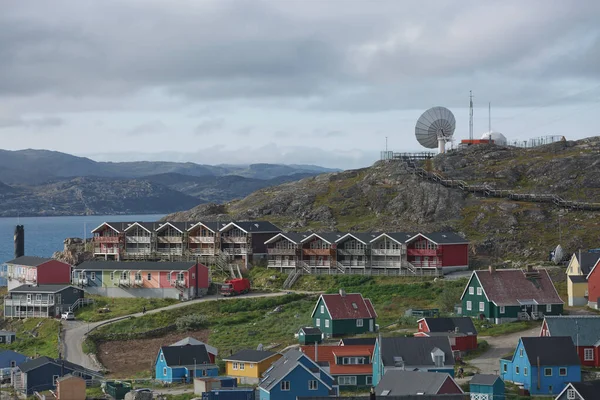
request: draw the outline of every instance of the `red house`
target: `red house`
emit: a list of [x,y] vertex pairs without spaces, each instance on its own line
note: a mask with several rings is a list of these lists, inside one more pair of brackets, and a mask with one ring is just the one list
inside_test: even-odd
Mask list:
[[32,285],[63,284],[71,284],[71,265],[54,259],[29,256],[22,256],[5,263],[7,268],[6,273],[8,291],[25,284]]
[[598,264],[600,264],[600,258],[595,264],[587,276],[588,288],[588,306],[597,309],[599,308],[598,304],[600,299],[600,268],[598,268]]
[[406,240],[407,257],[407,261],[417,268],[430,268],[443,269],[444,273],[460,270],[467,270],[469,265],[468,256],[468,248],[469,242],[457,234],[452,232],[435,232],[424,234],[420,233]]
[[571,316],[545,316],[540,332],[540,336],[569,336],[575,345],[580,359],[583,366],[594,367],[600,367],[600,316],[596,315],[575,315]]
[[477,331],[471,318],[467,317],[450,317],[446,318],[423,318],[418,321],[418,332],[413,335],[417,337],[448,336],[450,341],[452,351],[466,352],[477,348]]

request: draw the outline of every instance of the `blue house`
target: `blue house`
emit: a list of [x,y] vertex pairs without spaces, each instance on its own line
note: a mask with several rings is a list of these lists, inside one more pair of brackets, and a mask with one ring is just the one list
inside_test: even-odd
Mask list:
[[[477,374],[472,377],[470,383],[470,387],[469,391],[472,397],[484,399],[505,400],[505,386],[504,382],[498,375]],[[474,397],[473,395],[477,395],[479,397]]]
[[40,357],[35,359],[26,361],[18,365],[14,373],[12,385],[16,391],[23,393],[29,396],[35,391],[41,392],[47,390],[55,390],[57,381],[59,378],[69,374],[80,377],[86,380],[98,379],[102,378],[102,374],[98,372],[90,370],[73,363],[60,359],[54,359],[47,357]]
[[264,379],[259,383],[260,400],[285,400],[294,399],[298,397],[317,397],[338,396],[338,387],[335,383],[333,377],[326,372],[317,364],[300,351],[296,350],[289,350],[264,373]]
[[218,376],[218,366],[213,363],[204,344],[198,345],[189,345],[172,346],[163,346],[159,351],[155,363],[155,378],[161,381],[170,383],[177,382],[187,383],[192,382],[194,377],[201,377]]
[[0,381],[4,382],[11,380],[11,372],[16,369],[17,365],[19,365],[30,359],[28,357],[15,351],[9,350],[5,350],[0,352]]
[[454,369],[455,361],[448,336],[433,336],[431,337],[385,337],[376,339],[373,355],[373,386],[377,386],[386,371],[393,370],[414,370],[434,372],[445,372],[454,378]]
[[571,337],[558,337],[524,337],[520,339],[513,356],[500,360],[500,374],[505,381],[510,381],[520,385],[532,395],[550,395],[560,393],[568,382],[581,382],[581,367],[579,358]]

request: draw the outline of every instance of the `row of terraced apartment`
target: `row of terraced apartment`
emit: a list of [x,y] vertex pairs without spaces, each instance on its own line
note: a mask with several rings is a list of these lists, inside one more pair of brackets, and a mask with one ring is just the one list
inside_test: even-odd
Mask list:
[[344,273],[363,274],[399,275],[424,274],[441,275],[455,271],[468,269],[468,241],[457,234],[452,232],[416,233],[397,232],[389,233],[341,233],[337,232],[323,233],[304,233],[286,232],[279,233],[267,241],[268,267],[289,273],[296,272],[316,274]]

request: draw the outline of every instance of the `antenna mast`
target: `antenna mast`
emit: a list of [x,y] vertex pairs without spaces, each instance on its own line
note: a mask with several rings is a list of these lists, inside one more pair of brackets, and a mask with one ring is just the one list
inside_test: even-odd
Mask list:
[[488,117],[488,131],[491,135],[492,128],[491,130],[491,102],[489,102]]
[[469,119],[469,140],[473,140],[473,98],[472,91],[470,91],[470,108]]

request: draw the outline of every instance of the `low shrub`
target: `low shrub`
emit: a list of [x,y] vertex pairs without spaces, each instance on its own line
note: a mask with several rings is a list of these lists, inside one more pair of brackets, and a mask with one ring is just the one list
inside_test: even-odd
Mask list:
[[197,330],[208,326],[208,321],[207,317],[201,314],[192,314],[180,317],[176,321],[176,326],[178,330],[182,331],[186,331]]

